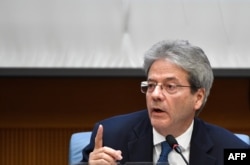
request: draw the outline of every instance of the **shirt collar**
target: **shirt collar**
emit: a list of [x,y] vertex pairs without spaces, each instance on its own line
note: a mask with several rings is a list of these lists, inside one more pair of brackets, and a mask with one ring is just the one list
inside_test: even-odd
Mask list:
[[[190,146],[191,136],[192,134],[194,121],[193,120],[191,124],[188,128],[184,133],[177,137],[176,138],[177,141],[179,145],[182,149],[183,150],[188,150]],[[155,129],[154,127],[153,129],[153,140],[154,146],[159,144],[164,141],[165,141],[165,137],[158,133]]]

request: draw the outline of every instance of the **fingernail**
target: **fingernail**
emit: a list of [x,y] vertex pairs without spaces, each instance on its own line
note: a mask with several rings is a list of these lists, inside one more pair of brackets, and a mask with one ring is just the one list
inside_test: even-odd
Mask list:
[[119,154],[118,160],[121,160],[123,157],[120,155]]
[[121,154],[123,153],[119,150],[118,153],[118,160],[121,160],[123,158]]

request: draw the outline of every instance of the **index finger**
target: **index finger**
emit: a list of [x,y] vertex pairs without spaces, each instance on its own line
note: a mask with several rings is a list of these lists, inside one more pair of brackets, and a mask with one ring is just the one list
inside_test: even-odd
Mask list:
[[95,149],[99,149],[99,148],[103,147],[103,126],[101,125],[99,125],[95,139]]

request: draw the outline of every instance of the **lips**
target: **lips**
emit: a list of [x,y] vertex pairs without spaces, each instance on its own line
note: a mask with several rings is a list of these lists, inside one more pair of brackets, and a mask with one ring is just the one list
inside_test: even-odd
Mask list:
[[153,108],[153,112],[160,113],[164,112],[164,111],[158,108]]

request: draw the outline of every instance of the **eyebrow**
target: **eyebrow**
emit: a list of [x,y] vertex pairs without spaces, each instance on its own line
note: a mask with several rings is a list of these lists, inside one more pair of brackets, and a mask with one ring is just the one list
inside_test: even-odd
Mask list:
[[173,80],[177,80],[177,81],[179,80],[175,77],[169,77],[164,80],[170,81]]

